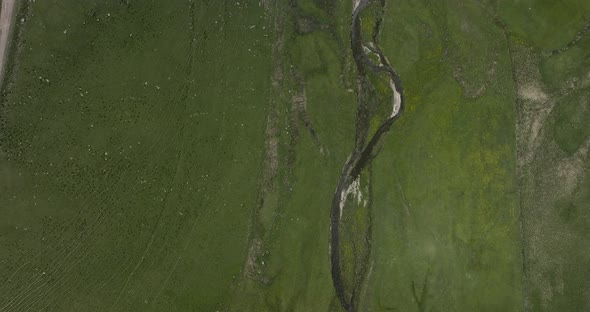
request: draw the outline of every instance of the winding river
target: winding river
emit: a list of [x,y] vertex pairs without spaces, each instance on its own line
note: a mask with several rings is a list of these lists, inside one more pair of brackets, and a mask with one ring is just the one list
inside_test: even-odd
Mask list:
[[[342,213],[346,203],[350,188],[376,155],[375,148],[394,123],[404,111],[405,101],[400,77],[391,66],[377,43],[377,39],[382,23],[382,14],[385,4],[385,0],[357,0],[353,2],[354,7],[350,29],[352,54],[356,65],[357,73],[356,92],[358,108],[355,147],[344,166],[331,204],[330,223],[330,239],[329,244],[332,280],[339,302],[347,312],[357,311],[356,291],[345,289],[340,255],[341,251],[340,232]],[[391,114],[382,120],[373,135],[369,138],[369,120],[372,116],[370,107],[371,103],[366,95],[372,92],[377,92],[369,79],[369,74],[386,74],[392,94]],[[364,41],[362,34],[362,27],[361,14],[366,8],[377,5],[381,13],[376,19],[372,37],[369,41]],[[370,56],[372,53],[377,62],[377,65]],[[354,285],[353,288],[360,288],[360,285]]]

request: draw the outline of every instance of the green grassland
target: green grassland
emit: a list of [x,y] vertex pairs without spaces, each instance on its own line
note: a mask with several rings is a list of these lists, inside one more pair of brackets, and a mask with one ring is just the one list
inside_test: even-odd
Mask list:
[[404,80],[408,109],[388,138],[382,152],[374,162],[375,180],[375,248],[373,269],[370,278],[366,309],[373,311],[520,311],[522,307],[520,244],[518,216],[518,192],[515,173],[516,160],[513,103],[513,87],[510,69],[510,58],[502,30],[495,27],[482,8],[475,3],[443,1],[427,3],[401,3],[390,13],[387,25],[383,32],[383,47]]
[[230,293],[232,282],[239,274],[245,253],[251,208],[256,200],[256,182],[262,162],[264,121],[268,99],[270,65],[267,61],[270,51],[266,14],[258,5],[224,2],[156,1],[152,2],[120,1],[38,1],[26,5],[18,44],[18,51],[2,106],[0,217],[0,311],[40,310],[77,311],[214,310]]
[[[330,205],[343,167],[355,145],[356,73],[350,50],[349,27],[353,1],[320,0],[239,1],[187,0],[157,1],[113,0],[99,1],[23,1],[0,103],[0,311],[342,311],[331,283],[329,249]],[[353,277],[363,281],[359,307],[361,311],[582,311],[590,309],[590,226],[590,150],[589,5],[583,0],[564,3],[541,1],[410,1],[388,0],[378,44],[403,80],[407,109],[384,139],[367,172],[369,207],[344,214],[354,239],[343,242],[343,250],[350,250],[367,233],[355,231],[355,224],[372,228],[367,277]]]
[[588,66],[590,59],[590,4],[585,1],[570,1],[566,3],[539,1],[523,1],[517,4],[505,3],[498,5],[498,9],[508,27],[517,89],[517,136],[519,159],[519,180],[521,195],[521,211],[523,220],[524,264],[526,278],[523,285],[525,290],[525,308],[529,311],[582,311],[590,309],[590,269],[590,226],[590,199],[589,195],[590,167],[590,136],[588,119],[590,110],[590,83]]

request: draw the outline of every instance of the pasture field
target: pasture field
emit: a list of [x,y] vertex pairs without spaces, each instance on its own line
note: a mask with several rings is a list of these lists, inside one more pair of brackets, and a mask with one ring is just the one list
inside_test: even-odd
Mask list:
[[29,1],[22,10],[17,52],[2,101],[0,217],[0,311],[46,310],[65,311],[122,311],[216,309],[229,295],[232,283],[238,277],[245,255],[251,209],[256,200],[257,181],[262,161],[264,123],[269,92],[270,49],[266,15],[260,6],[230,2],[164,1],[142,2],[118,1]]

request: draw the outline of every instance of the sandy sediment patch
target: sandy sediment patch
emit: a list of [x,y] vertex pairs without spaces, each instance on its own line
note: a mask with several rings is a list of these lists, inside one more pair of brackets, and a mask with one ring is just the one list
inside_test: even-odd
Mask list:
[[0,23],[0,83],[1,85],[4,74],[6,61],[9,49],[9,43],[12,26],[15,13],[15,6],[16,0],[1,0]]

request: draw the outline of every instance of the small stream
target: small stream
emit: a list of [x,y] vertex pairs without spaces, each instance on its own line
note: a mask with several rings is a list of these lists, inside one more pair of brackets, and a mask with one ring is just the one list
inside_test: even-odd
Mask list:
[[[386,0],[355,0],[352,5],[356,5],[353,12],[350,31],[351,37],[351,48],[357,71],[356,93],[358,106],[355,147],[344,166],[331,204],[330,225],[330,242],[331,272],[333,284],[340,303],[347,312],[356,311],[358,303],[356,296],[362,284],[351,286],[355,289],[346,289],[342,272],[340,254],[341,245],[340,238],[341,216],[347,200],[347,190],[352,184],[368,166],[376,155],[375,147],[380,143],[383,137],[404,111],[405,101],[400,77],[391,66],[377,43],[377,39],[382,23],[382,15]],[[373,135],[369,137],[370,120],[375,117],[370,105],[376,105],[369,100],[368,94],[377,92],[369,79],[368,74],[386,74],[392,94],[392,112],[379,125]],[[361,14],[368,6],[380,6],[381,13],[376,20],[371,41],[364,42],[362,34],[362,27]],[[369,56],[371,52],[380,63],[376,65]]]

